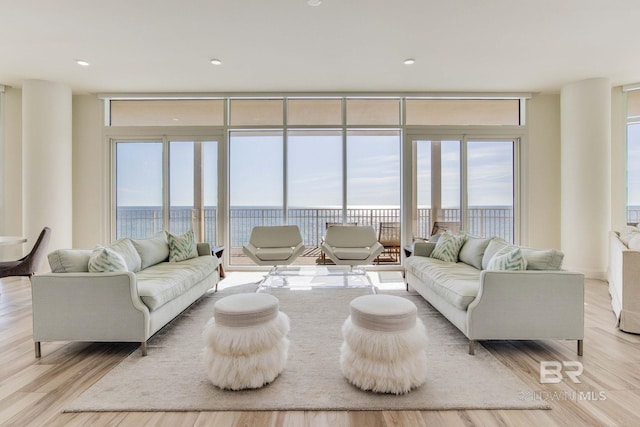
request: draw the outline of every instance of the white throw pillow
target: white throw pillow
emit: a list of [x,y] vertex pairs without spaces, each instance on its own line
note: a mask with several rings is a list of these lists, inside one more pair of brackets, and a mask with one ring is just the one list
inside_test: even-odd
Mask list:
[[115,241],[108,246],[109,249],[111,249],[117,253],[122,256],[126,263],[128,271],[137,272],[141,270],[141,258],[139,254],[135,248],[132,242],[129,238],[124,238]]
[[527,266],[527,262],[523,255],[521,249],[516,247],[507,246],[494,255],[490,260],[486,269],[491,271],[502,270],[515,271],[526,270]]
[[430,256],[437,259],[448,262],[458,262],[458,258],[460,250],[466,239],[466,235],[454,235],[447,231],[446,233],[442,234],[438,240],[435,247]]
[[106,272],[128,271],[126,262],[123,257],[113,250],[107,247],[97,246],[92,252],[88,262],[88,266],[89,272],[95,273]]

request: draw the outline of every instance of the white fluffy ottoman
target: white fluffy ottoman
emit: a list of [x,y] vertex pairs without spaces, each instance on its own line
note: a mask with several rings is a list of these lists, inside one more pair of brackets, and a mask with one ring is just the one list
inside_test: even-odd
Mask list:
[[425,383],[427,366],[426,349],[427,339],[424,324],[416,316],[416,305],[404,298],[381,294],[362,296],[354,299],[350,305],[350,315],[343,324],[342,331],[344,339],[341,350],[340,364],[343,375],[354,385],[364,390],[384,393],[403,394]]
[[279,311],[277,298],[269,294],[259,293],[248,293],[227,296],[217,301],[214,307],[214,316],[205,327],[203,335],[205,346],[205,361],[209,379],[215,385],[224,389],[238,390],[252,388],[258,388],[273,381],[284,368],[287,358],[289,342],[286,336],[289,331],[289,319],[287,315]]

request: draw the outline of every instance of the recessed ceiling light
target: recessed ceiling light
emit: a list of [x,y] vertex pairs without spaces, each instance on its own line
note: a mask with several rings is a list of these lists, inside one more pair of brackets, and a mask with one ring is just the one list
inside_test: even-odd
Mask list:
[[210,60],[210,63],[214,65],[221,65],[222,63],[223,62],[219,59],[214,58]]
[[307,4],[310,6],[319,6],[322,2],[322,0],[307,0]]
[[90,63],[88,61],[80,59],[78,59],[77,58],[76,63],[81,66],[85,66],[85,67],[90,65]]
[[413,65],[415,63],[415,59],[411,58],[407,58],[409,59],[405,59],[403,62],[404,65]]

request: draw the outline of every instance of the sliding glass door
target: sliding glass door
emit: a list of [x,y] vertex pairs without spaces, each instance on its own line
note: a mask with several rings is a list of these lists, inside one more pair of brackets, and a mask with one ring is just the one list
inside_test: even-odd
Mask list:
[[413,236],[419,238],[428,238],[434,230],[434,225],[443,224],[445,228],[458,229],[480,236],[499,236],[510,242],[515,242],[516,195],[517,139],[483,138],[435,138],[434,137],[411,137],[414,156]]

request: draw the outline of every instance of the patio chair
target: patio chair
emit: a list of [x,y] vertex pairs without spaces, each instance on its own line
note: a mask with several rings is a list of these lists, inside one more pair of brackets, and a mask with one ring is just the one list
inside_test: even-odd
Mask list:
[[280,226],[257,226],[253,228],[247,245],[243,247],[243,252],[258,265],[267,266],[290,265],[305,249],[299,228],[295,225],[282,225]]
[[349,265],[351,266],[371,264],[376,257],[383,251],[384,247],[378,241],[374,228],[370,226],[353,226],[337,225],[328,228],[325,237],[324,241],[321,246],[322,251],[337,265]]
[[41,232],[37,240],[29,254],[19,260],[0,262],[0,278],[15,276],[26,276],[30,278],[37,272],[46,254],[51,233],[51,229],[49,227],[45,227]]
[[444,233],[447,231],[451,231],[453,233],[457,233],[460,229],[460,223],[456,221],[435,221],[430,235],[431,236]]
[[383,253],[377,258],[377,263],[380,264],[380,256],[388,256],[392,262],[397,262],[400,255],[400,222],[381,222],[379,226],[378,240],[384,247]]

